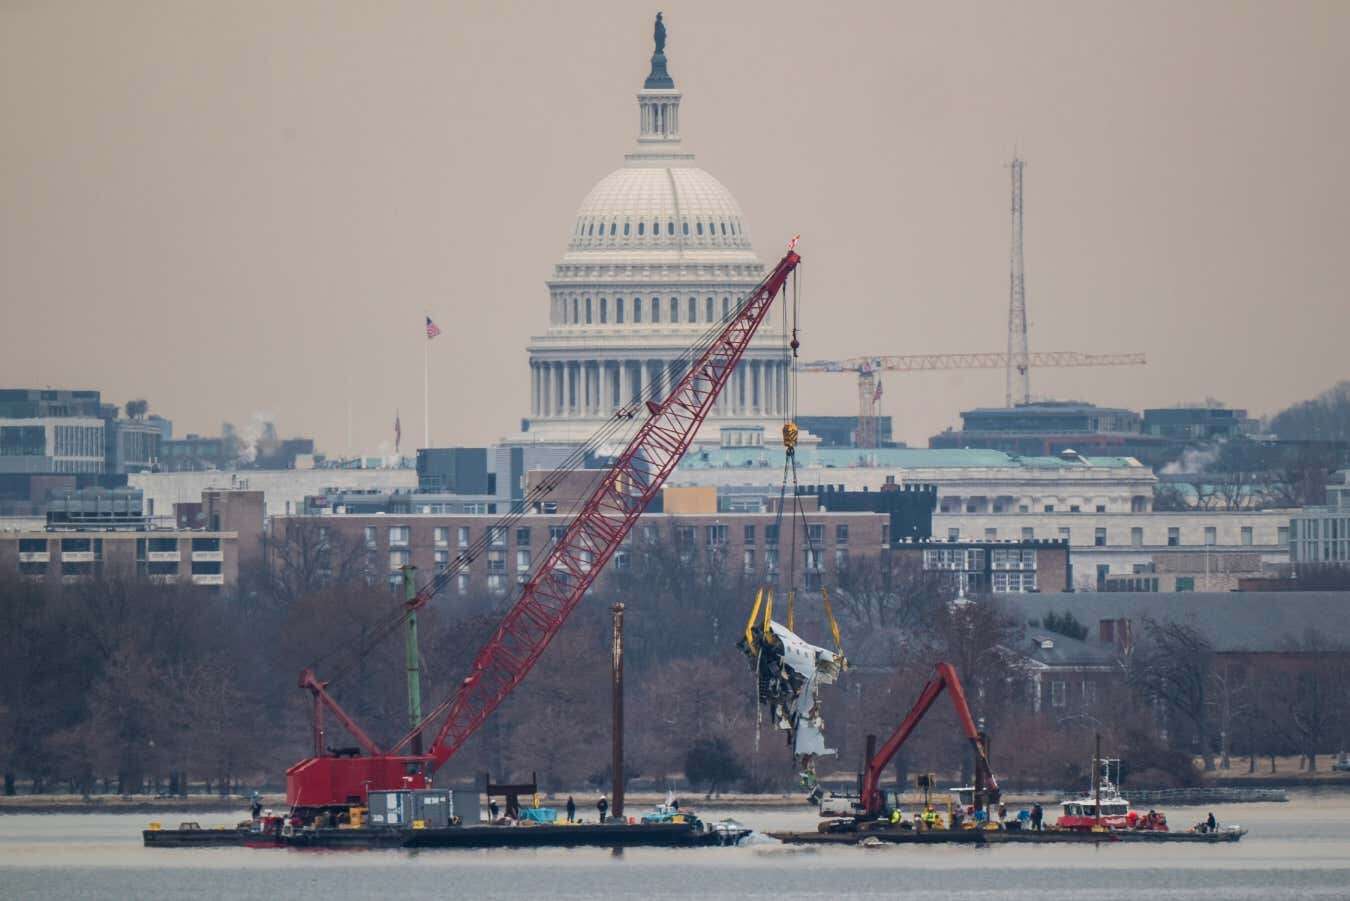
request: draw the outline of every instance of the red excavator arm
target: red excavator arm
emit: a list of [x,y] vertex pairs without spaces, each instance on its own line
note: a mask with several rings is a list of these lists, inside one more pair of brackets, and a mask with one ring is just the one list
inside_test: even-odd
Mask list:
[[[521,595],[477,657],[455,694],[437,706],[390,749],[382,754],[329,695],[311,672],[301,682],[314,695],[316,756],[292,766],[287,774],[289,803],[317,807],[339,805],[370,790],[422,784],[421,774],[407,779],[406,766],[421,764],[427,773],[445,765],[525,677],[684,455],[780,291],[800,261],[794,238],[786,255],[740,305],[735,314],[685,370],[677,385],[663,401],[628,405],[616,415],[645,418],[635,435],[522,589]],[[325,707],[338,718],[370,756],[339,758],[323,755],[321,715]],[[426,754],[409,753],[415,737],[430,731],[433,723],[446,716]],[[425,602],[421,593],[408,603],[410,608]]]
[[[925,685],[916,702],[897,729],[876,753],[872,754],[869,747],[869,757],[863,777],[860,802],[864,815],[872,817],[880,815],[885,804],[880,785],[882,773],[945,688],[949,691],[964,733],[971,742],[975,752],[975,804],[978,809],[998,802],[999,788],[990,768],[987,753],[987,739],[977,729],[954,667],[950,663],[941,662],[936,665],[936,675]],[[869,746],[874,738],[869,736]]]

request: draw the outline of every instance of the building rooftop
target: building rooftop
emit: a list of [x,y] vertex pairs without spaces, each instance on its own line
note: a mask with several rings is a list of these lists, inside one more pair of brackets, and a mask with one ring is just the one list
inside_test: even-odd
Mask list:
[[[927,469],[962,468],[999,468],[1022,469],[1143,468],[1133,457],[1105,456],[1101,457],[1023,456],[988,449],[898,448],[869,449],[802,447],[797,448],[797,464],[802,467],[845,468],[861,467],[872,468]],[[681,470],[781,467],[783,462],[781,449],[757,447],[723,447],[691,451],[679,465]]]
[[1041,620],[1047,614],[1068,611],[1093,631],[1101,620],[1126,618],[1135,622],[1136,640],[1141,639],[1140,624],[1145,617],[1161,622],[1174,621],[1194,625],[1218,651],[1286,651],[1312,634],[1329,643],[1350,645],[1350,592],[1312,592],[1191,592],[1169,593],[1094,592],[1009,595],[1003,597],[1010,607],[1019,609],[1027,620]]

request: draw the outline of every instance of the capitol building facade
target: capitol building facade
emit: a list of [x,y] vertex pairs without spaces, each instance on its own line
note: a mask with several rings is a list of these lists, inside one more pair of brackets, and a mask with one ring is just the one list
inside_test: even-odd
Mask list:
[[[638,95],[639,130],[635,149],[626,154],[624,165],[600,180],[584,199],[572,224],[568,247],[549,281],[549,324],[546,332],[531,339],[528,349],[531,378],[531,409],[522,438],[530,442],[581,442],[625,406],[648,397],[664,398],[685,371],[688,347],[734,312],[738,301],[761,281],[766,269],[754,252],[739,203],[718,180],[699,167],[680,139],[681,96],[666,68],[662,30],[649,75]],[[755,427],[763,427],[763,441],[778,442],[788,403],[788,355],[780,310],[774,309],[762,325],[696,440],[703,444],[723,442],[748,443],[760,440]]]

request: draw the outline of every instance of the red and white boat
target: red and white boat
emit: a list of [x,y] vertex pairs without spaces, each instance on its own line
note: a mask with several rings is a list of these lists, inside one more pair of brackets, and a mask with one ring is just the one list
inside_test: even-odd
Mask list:
[[1094,829],[1168,831],[1165,815],[1152,810],[1143,815],[1131,810],[1128,800],[1121,795],[1116,783],[1120,773],[1120,760],[1096,758],[1094,764],[1096,771],[1096,782],[1088,791],[1077,797],[1060,801],[1062,812],[1055,825],[1061,830],[1090,831]]

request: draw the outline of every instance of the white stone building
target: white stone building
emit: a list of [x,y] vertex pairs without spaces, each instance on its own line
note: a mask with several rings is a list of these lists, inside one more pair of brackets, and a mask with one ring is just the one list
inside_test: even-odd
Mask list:
[[[697,164],[681,140],[681,94],[667,72],[665,54],[658,48],[642,90],[638,94],[639,130],[635,147],[626,155],[624,165],[602,179],[584,199],[571,227],[568,247],[549,281],[549,328],[530,342],[531,407],[524,434],[511,441],[579,442],[590,436],[624,406],[639,399],[666,395],[688,366],[685,352],[699,337],[733,314],[740,299],[761,280],[766,270],[753,250],[741,208],[729,190]],[[786,407],[788,358],[780,317],[775,313],[764,322],[698,437],[700,443],[718,443],[723,426],[763,426],[767,439],[776,441]]]
[[1350,470],[1341,470],[1332,474],[1327,487],[1327,505],[1302,508],[1294,511],[1290,518],[1291,528],[1289,532],[1291,563],[1350,565]]

